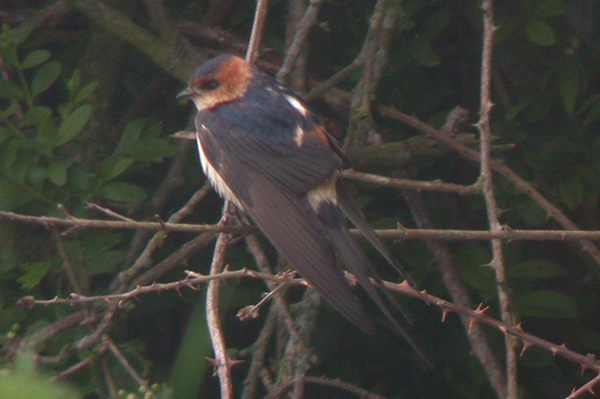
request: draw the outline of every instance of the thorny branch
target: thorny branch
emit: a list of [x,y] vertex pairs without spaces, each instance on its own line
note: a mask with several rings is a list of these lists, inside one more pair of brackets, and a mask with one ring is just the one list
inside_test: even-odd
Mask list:
[[[216,279],[209,282],[206,297],[206,311],[209,331],[215,356],[214,366],[220,382],[221,392],[221,398],[226,399],[233,399],[233,384],[231,374],[231,361],[227,353],[224,334],[221,327],[221,323],[218,310],[219,308],[219,294],[220,280]],[[218,237],[215,246],[210,271],[211,276],[219,274],[223,271],[225,255],[227,246],[232,238],[232,234],[221,233]],[[225,224],[228,218],[226,209],[230,204],[226,200],[223,210],[223,215],[221,219],[221,223]]]
[[[482,5],[484,25],[481,76],[480,118],[476,125],[480,133],[480,174],[483,186],[483,193],[491,232],[502,231],[502,226],[499,220],[499,213],[494,192],[494,186],[491,165],[491,142],[492,138],[490,124],[490,113],[493,105],[490,96],[490,87],[492,63],[493,36],[496,29],[493,24],[493,0],[485,0]],[[506,281],[505,267],[503,258],[502,241],[498,239],[491,239],[492,259],[490,265],[494,271],[502,320],[506,324],[511,326],[516,323]],[[505,341],[506,363],[506,386],[504,390],[497,393],[499,397],[505,397],[509,399],[517,399],[517,358],[515,348],[516,342],[510,336],[506,336]]]
[[[457,313],[471,318],[473,323],[481,323],[492,327],[505,334],[513,335],[523,340],[522,353],[533,345],[544,348],[573,362],[581,365],[584,370],[589,369],[600,373],[600,363],[591,355],[585,356],[570,350],[564,344],[558,345],[524,331],[521,325],[508,325],[487,315],[488,307],[480,305],[475,310],[464,307],[430,294],[425,291],[418,291],[406,283],[395,283],[385,281],[385,286],[392,291],[413,297],[440,308],[442,312],[442,321],[446,320],[448,313]],[[289,278],[285,276],[275,276],[265,273],[243,269],[236,271],[223,271],[217,274],[206,276],[188,272],[188,277],[182,280],[166,284],[155,284],[138,288],[121,296],[112,296],[78,297],[62,299],[56,298],[52,300],[42,301],[29,297],[23,298],[28,307],[39,305],[46,306],[58,304],[86,304],[92,302],[120,301],[131,299],[143,294],[167,290],[178,290],[184,287],[191,287],[211,281],[245,277],[272,281],[281,284],[308,285],[303,278]],[[350,273],[345,274],[351,284],[356,283],[355,279]]]
[[[547,241],[567,241],[600,240],[600,230],[513,230],[505,226],[501,231],[492,232],[484,230],[430,229],[416,229],[399,226],[395,229],[379,229],[375,230],[380,237],[386,239],[399,239],[404,240],[429,238],[439,240],[483,240],[498,239],[510,241],[524,240]],[[230,233],[245,234],[257,232],[254,226],[228,226],[197,224],[150,222],[137,221],[131,222],[75,218],[64,219],[52,217],[24,215],[6,211],[0,211],[0,218],[28,224],[36,224],[48,227],[52,226],[87,229],[137,230],[160,231],[190,233],[206,233],[211,235],[221,233]],[[389,182],[393,186],[398,182],[398,186],[403,185],[403,179],[383,178],[384,182]],[[361,234],[353,228],[349,233],[358,238]]]

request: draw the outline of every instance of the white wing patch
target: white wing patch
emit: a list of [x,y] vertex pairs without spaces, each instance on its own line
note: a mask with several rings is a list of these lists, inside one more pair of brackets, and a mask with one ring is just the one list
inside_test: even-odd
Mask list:
[[292,96],[286,95],[285,97],[292,107],[294,107],[302,116],[306,116],[308,112],[307,108],[303,105],[302,104],[299,100]]
[[301,147],[304,141],[305,133],[304,129],[297,125],[294,137],[294,141],[295,141],[298,147]]
[[[202,169],[213,187],[222,198],[232,201],[241,211],[243,208],[230,188],[207,158],[203,149],[199,134],[197,132],[196,137]],[[204,126],[200,126],[206,130],[208,130]]]
[[311,190],[307,194],[308,199],[311,206],[317,213],[322,202],[327,202],[337,206],[338,203],[336,187],[336,181],[338,177],[338,173],[335,173],[330,176],[321,182]]

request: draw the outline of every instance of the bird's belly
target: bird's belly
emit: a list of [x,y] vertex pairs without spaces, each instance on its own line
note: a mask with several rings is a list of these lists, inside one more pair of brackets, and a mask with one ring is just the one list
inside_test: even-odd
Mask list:
[[230,188],[215,168],[210,162],[205,153],[201,142],[198,135],[196,137],[199,153],[201,164],[204,172],[213,187],[221,197],[234,203],[238,209],[243,210],[243,208]]

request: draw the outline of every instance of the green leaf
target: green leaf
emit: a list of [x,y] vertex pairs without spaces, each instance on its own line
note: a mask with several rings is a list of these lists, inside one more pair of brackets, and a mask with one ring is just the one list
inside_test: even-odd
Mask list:
[[586,104],[589,108],[587,115],[583,122],[586,127],[592,123],[600,119],[600,96],[596,95],[587,100]]
[[70,93],[75,93],[78,88],[79,88],[81,76],[80,69],[76,68],[73,73],[71,77],[67,82],[67,87]]
[[545,290],[541,290],[518,296],[516,299],[517,310],[523,315],[528,316],[548,318],[576,318],[579,314],[579,310],[574,300],[570,297],[560,292]]
[[25,112],[22,119],[19,124],[20,128],[21,127],[32,125],[38,125],[46,122],[52,118],[52,111],[49,107],[43,106],[33,106]]
[[77,94],[75,98],[74,103],[76,104],[82,101],[88,97],[98,85],[98,81],[94,81],[89,83],[80,90]]
[[112,201],[123,202],[127,203],[132,202],[140,202],[147,198],[147,193],[142,187],[132,183],[122,182],[111,182],[102,186],[100,190],[100,196],[104,199]]
[[558,190],[560,197],[562,201],[570,210],[574,210],[582,203],[584,196],[584,189],[582,181],[579,175],[571,174],[561,178],[558,184]]
[[440,59],[431,46],[430,42],[418,39],[417,38],[411,47],[410,46],[411,53],[420,65],[428,67],[434,67],[440,64]]
[[558,86],[559,91],[561,94],[566,112],[570,115],[574,115],[574,113],[577,97],[579,93],[581,85],[580,84],[580,76],[582,72],[580,66],[575,62],[571,62],[561,71]]
[[114,152],[116,154],[120,154],[124,155],[129,153],[135,150],[135,147],[139,141],[143,128],[146,123],[145,119],[139,118],[134,120],[127,123],[124,129],[119,142]]
[[25,270],[25,274],[21,275],[17,280],[21,284],[24,289],[30,289],[38,285],[39,283],[46,275],[51,266],[50,262],[33,262],[29,263],[25,263],[21,265],[21,269]]
[[109,250],[111,251],[100,252],[95,254],[92,257],[86,258],[87,273],[91,276],[99,274],[107,273],[111,273],[117,271],[118,267],[124,259],[125,255],[125,251],[115,250]]
[[122,157],[113,155],[107,158],[101,162],[100,166],[100,170],[98,174],[99,179],[104,182],[107,182],[114,179],[119,176],[133,163],[133,159],[129,158],[122,158]]
[[1,97],[13,100],[22,100],[25,96],[24,92],[18,85],[11,81],[7,80],[0,80],[0,97]]
[[561,276],[566,274],[569,272],[558,263],[553,261],[541,259],[534,259],[520,262],[507,269],[507,273],[508,277],[517,278],[549,278]]
[[84,104],[75,110],[67,117],[63,120],[58,129],[57,136],[55,142],[57,146],[65,143],[71,140],[80,133],[83,128],[87,123],[92,113],[92,106],[88,104]]
[[56,382],[51,380],[50,376],[37,374],[33,372],[28,372],[10,371],[6,369],[0,373],[0,398],[11,399],[75,399],[82,396],[60,381]]
[[10,179],[0,176],[0,209],[5,210],[11,210],[20,206],[24,205],[32,199],[32,197],[29,193],[22,189],[21,185]]
[[45,62],[49,59],[51,55],[50,51],[43,49],[39,49],[33,51],[27,55],[24,59],[21,64],[22,69],[24,70],[32,68]]
[[24,42],[28,37],[31,32],[35,26],[35,24],[20,24],[18,28],[12,30],[12,42],[18,46]]
[[532,98],[528,96],[524,96],[517,101],[514,105],[508,109],[505,115],[505,121],[510,122],[523,111],[528,108],[532,101]]
[[540,2],[538,7],[535,11],[535,15],[540,18],[545,18],[549,17],[562,16],[565,12],[565,6],[562,0],[545,0]]
[[0,119],[6,119],[13,115],[20,109],[19,105],[15,102],[13,102],[7,109],[0,113]]
[[525,31],[528,38],[534,43],[543,46],[551,46],[556,44],[556,35],[553,28],[548,24],[544,21],[539,20],[535,19],[532,19],[526,22]]
[[69,167],[73,164],[73,160],[56,160],[51,162],[46,171],[47,176],[51,182],[58,186],[62,186],[66,183],[67,179],[67,171]]
[[60,74],[61,68],[61,64],[56,61],[52,61],[43,65],[35,74],[32,81],[31,86],[31,91],[33,96],[36,97],[37,96],[49,88],[57,79]]

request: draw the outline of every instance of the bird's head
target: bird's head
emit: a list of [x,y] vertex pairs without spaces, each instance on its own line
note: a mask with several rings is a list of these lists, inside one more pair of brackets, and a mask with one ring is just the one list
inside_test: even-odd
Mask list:
[[253,72],[251,66],[242,58],[229,54],[223,54],[210,60],[197,69],[190,79],[186,89],[177,95],[177,98],[190,98],[195,104],[199,111],[212,108],[220,104],[232,101],[245,93],[252,77]]

